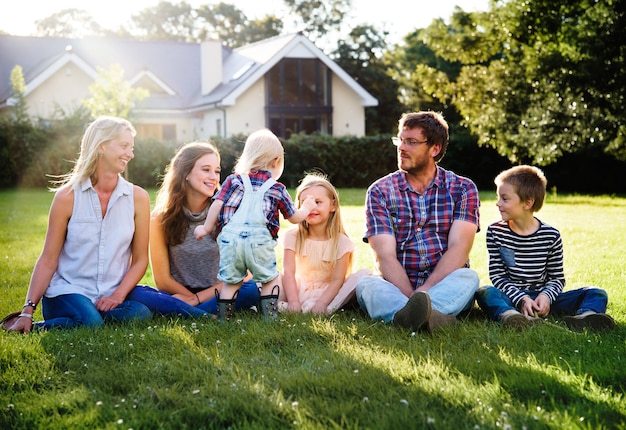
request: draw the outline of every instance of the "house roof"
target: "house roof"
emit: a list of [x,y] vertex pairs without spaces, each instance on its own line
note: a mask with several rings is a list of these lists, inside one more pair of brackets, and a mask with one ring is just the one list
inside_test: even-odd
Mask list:
[[222,82],[208,94],[202,95],[201,43],[92,38],[76,39],[41,37],[27,37],[0,35],[0,106],[6,105],[11,93],[10,74],[15,65],[20,65],[23,70],[28,93],[45,82],[46,78],[70,62],[95,79],[99,68],[108,69],[112,64],[119,63],[124,70],[126,79],[132,82],[148,79],[162,91],[141,101],[140,108],[150,110],[175,110],[191,112],[213,106],[235,105],[236,99],[284,57],[305,55],[318,58],[360,96],[363,106],[376,106],[378,101],[303,35],[296,33],[271,38],[234,50],[222,46]]

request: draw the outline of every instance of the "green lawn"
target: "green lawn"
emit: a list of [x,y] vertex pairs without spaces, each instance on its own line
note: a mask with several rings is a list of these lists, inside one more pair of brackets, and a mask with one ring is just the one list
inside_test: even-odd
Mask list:
[[[609,311],[618,325],[611,333],[571,332],[557,319],[521,332],[503,329],[485,320],[477,308],[457,326],[430,335],[410,332],[368,319],[359,309],[350,309],[330,318],[283,314],[279,322],[265,322],[258,315],[242,314],[236,322],[218,325],[215,321],[156,318],[147,322],[106,327],[98,330],[84,328],[22,335],[0,331],[0,429],[103,428],[111,429],[288,428],[322,429],[333,428],[533,429],[537,428],[626,429],[626,261],[626,197],[550,196],[538,217],[561,230],[565,249],[567,289],[596,284],[609,291]],[[51,195],[44,191],[0,191],[0,316],[21,308],[33,265],[42,247]],[[340,190],[342,210],[349,234],[357,245],[355,269],[372,266],[369,249],[362,243],[364,190]],[[488,282],[484,231],[489,223],[498,220],[494,194],[483,194],[482,231],[478,233],[471,256],[472,266],[479,272],[483,285]],[[143,281],[153,284],[149,271]]]

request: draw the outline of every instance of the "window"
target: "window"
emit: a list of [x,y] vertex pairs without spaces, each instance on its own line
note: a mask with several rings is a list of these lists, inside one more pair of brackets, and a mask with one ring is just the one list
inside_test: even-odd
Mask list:
[[164,141],[169,141],[176,142],[176,125],[172,124],[136,124],[135,127],[137,132],[137,136],[143,138],[147,138],[149,137]]
[[332,134],[332,127],[331,78],[331,74],[328,68],[318,59],[303,59],[288,58],[283,60],[271,69],[266,78],[267,88],[267,122],[270,129],[277,135],[284,138],[289,138],[291,134],[303,132],[309,134],[317,132],[321,133]]

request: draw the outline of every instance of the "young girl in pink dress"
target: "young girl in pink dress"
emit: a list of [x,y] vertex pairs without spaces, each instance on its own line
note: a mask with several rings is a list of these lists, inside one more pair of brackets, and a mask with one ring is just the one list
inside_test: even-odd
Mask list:
[[345,232],[341,218],[338,193],[331,183],[323,176],[316,174],[308,174],[296,190],[296,201],[299,206],[309,195],[315,199],[316,206],[298,226],[287,231],[283,239],[283,285],[279,305],[280,310],[294,312],[310,312],[316,314],[331,314],[345,305],[354,297],[356,283],[360,277],[369,275],[370,271],[365,269],[351,274],[352,259],[355,246]]

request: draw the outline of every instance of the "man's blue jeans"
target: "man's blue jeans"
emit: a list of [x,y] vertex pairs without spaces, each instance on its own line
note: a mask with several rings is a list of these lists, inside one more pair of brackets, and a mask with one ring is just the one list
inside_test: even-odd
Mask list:
[[104,312],[100,312],[95,306],[89,298],[80,294],[66,294],[51,298],[42,297],[42,310],[44,321],[36,323],[36,327],[43,329],[60,328],[68,328],[80,326],[84,326],[95,327],[104,325],[105,322],[116,322],[136,319],[141,320],[151,319],[152,314],[146,306],[138,302],[130,300],[126,300],[112,310]]
[[[467,268],[462,268],[454,271],[437,284],[428,290],[433,309],[446,314],[456,316],[464,310],[468,310],[473,306],[475,293],[479,286],[479,278],[476,272]],[[356,285],[356,294],[359,304],[369,315],[372,319],[381,320],[387,323],[391,322],[395,314],[407,304],[408,298],[394,285],[379,276],[362,277]]]
[[[567,291],[560,293],[557,298],[550,306],[550,315],[575,315],[590,311],[601,313],[605,313],[608,301],[608,294],[602,289],[594,287],[585,287],[579,289]],[[492,286],[486,286],[480,288],[476,294],[476,298],[479,306],[487,315],[492,321],[500,321],[501,316],[504,312],[512,310],[517,310],[508,296],[500,290]],[[524,290],[524,293],[535,300],[541,291],[533,290]]]
[[[202,317],[217,314],[217,302],[215,297],[197,306],[193,306],[167,293],[145,285],[138,285],[126,298],[130,300],[136,301],[145,305],[153,312],[160,315],[176,315],[186,317]],[[248,281],[242,284],[235,302],[235,310],[247,309],[258,304],[260,295],[256,282]]]

